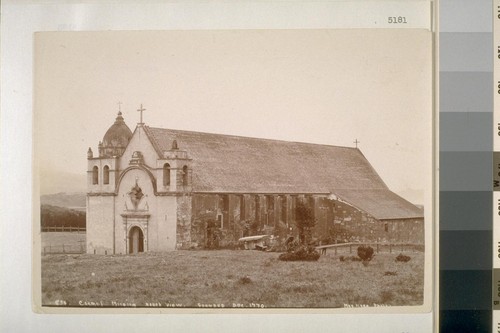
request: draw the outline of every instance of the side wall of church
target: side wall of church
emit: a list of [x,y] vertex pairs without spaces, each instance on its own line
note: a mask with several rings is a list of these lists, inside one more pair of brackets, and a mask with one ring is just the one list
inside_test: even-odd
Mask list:
[[114,202],[115,196],[87,196],[87,217],[86,229],[87,249],[87,253],[92,254],[113,254],[113,238]]
[[398,242],[423,243],[424,235],[424,229],[423,219],[408,219],[381,221],[343,202],[329,199],[325,196],[315,195],[285,195],[255,194],[194,194],[192,201],[191,238],[193,247],[212,248],[235,247],[239,238],[247,236],[260,235],[273,235],[282,240],[291,235],[297,237],[296,216],[295,210],[299,200],[312,210],[316,224],[312,231],[312,236],[317,242],[328,243],[357,241],[376,242]]
[[192,195],[180,195],[176,197],[177,218],[176,233],[176,241],[177,239],[176,248],[179,249],[186,249],[192,246],[191,232],[192,214]]
[[385,230],[386,230],[391,233],[392,237],[392,242],[411,243],[423,243],[424,237],[424,219],[400,219],[398,220],[394,220],[380,221],[380,223],[383,227],[380,229],[385,229],[381,233],[386,233]]
[[237,246],[239,238],[255,235],[273,235],[283,240],[289,235],[296,234],[294,207],[299,197],[314,209],[315,202],[312,197],[307,200],[305,196],[289,195],[255,194],[193,194],[192,201],[191,235],[192,246],[205,248],[228,247],[233,247]]
[[423,243],[424,239],[424,220],[420,218],[407,219],[377,220],[368,214],[353,207],[343,202],[335,201],[334,207],[331,206],[329,200],[325,198],[318,198],[319,205],[316,216],[317,222],[314,233],[315,237],[328,243],[356,241],[398,243]]

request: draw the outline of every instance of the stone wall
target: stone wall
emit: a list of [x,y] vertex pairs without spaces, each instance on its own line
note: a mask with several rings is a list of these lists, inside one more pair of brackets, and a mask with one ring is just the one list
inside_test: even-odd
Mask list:
[[177,197],[177,212],[176,241],[177,242],[176,247],[178,249],[186,249],[191,247],[192,241],[191,237],[192,223],[192,199],[191,195],[182,195]]
[[378,220],[363,212],[345,203],[336,201],[333,208],[325,213],[324,206],[320,206],[318,224],[315,231],[318,238],[322,239],[322,235],[328,235],[329,239],[323,237],[324,241],[335,242],[363,241],[378,242],[386,242],[397,243],[401,242],[416,243],[424,243],[424,222],[423,218],[389,220]]
[[267,234],[277,236],[281,239],[298,235],[295,218],[295,210],[298,200],[302,200],[309,207],[313,209],[316,224],[312,233],[313,239],[324,244],[329,243],[355,241],[406,242],[423,243],[424,235],[423,230],[424,226],[423,219],[415,219],[380,221],[361,211],[341,201],[330,200],[326,196],[314,195],[280,195],[258,194],[194,194],[192,200],[191,239],[193,247],[210,248],[218,248],[236,245],[239,238],[247,236]]
[[[283,238],[296,233],[293,209],[298,196],[284,195],[252,194],[194,194],[192,203],[192,220],[191,239],[196,247],[228,247],[237,245],[238,238],[247,236],[269,234]],[[310,198],[309,202],[314,205],[314,199]]]

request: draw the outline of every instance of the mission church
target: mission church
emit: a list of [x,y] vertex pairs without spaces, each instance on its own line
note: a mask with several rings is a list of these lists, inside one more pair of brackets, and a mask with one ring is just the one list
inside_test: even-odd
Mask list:
[[424,244],[424,219],[422,210],[394,193],[388,188],[358,147],[353,148],[177,130],[149,127],[143,121],[141,104],[140,120],[133,133],[125,122],[121,112],[99,143],[97,156],[88,148],[87,235],[87,252],[97,254],[119,254],[197,248],[220,248],[234,246],[241,237],[256,235],[272,235],[278,239],[297,234],[295,222],[295,208],[300,200],[310,207],[316,221],[312,237],[330,242],[345,241],[409,242]]

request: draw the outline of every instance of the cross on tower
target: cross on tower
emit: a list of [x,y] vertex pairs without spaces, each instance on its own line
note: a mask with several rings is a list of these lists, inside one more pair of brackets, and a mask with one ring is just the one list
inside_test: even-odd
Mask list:
[[117,103],[119,107],[119,112],[121,112],[121,106],[122,102],[120,101]]
[[141,103],[140,107],[141,108],[136,111],[140,112],[140,123],[138,123],[142,125],[144,124],[143,121],[143,111],[147,110],[145,109],[144,109],[142,104]]
[[358,143],[360,143],[360,140],[359,142],[356,138],[354,142],[356,146],[354,147],[358,148]]

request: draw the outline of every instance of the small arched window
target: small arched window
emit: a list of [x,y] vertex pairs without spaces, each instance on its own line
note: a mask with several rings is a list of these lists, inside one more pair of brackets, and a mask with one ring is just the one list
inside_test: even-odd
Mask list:
[[109,184],[109,166],[105,165],[107,166],[104,166],[103,171],[103,184]]
[[94,185],[98,184],[98,167],[96,166],[94,166],[92,170],[92,182]]
[[182,170],[183,171],[182,178],[182,182],[183,186],[187,186],[188,184],[188,167],[186,166],[184,166]]
[[169,186],[170,184],[170,166],[167,162],[163,167],[163,185],[165,186]]

